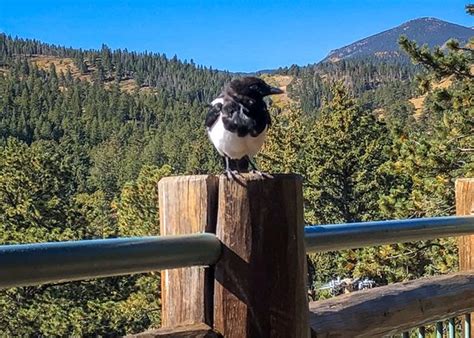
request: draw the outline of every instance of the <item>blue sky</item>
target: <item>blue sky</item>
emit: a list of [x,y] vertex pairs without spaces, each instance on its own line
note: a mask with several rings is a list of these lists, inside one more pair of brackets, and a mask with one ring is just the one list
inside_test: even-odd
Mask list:
[[99,48],[103,42],[112,48],[126,48],[130,50],[160,52],[170,56],[177,55],[181,59],[193,59],[195,63],[233,71],[252,71],[294,64],[303,65],[319,61],[331,50],[397,25],[414,18],[429,16],[471,27],[474,22],[463,10],[468,0],[356,0],[352,1],[346,0],[282,1],[278,0],[260,1],[199,1],[195,0],[115,1],[58,1],[0,0],[0,30],[14,36],[33,38],[46,42],[81,48]]

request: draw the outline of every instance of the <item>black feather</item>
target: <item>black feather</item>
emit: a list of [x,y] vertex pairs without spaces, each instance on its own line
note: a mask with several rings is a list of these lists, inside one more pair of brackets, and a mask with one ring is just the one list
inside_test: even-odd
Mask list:
[[217,120],[219,116],[223,105],[219,103],[216,104],[211,106],[211,107],[206,116],[205,122],[205,126],[208,128],[210,128],[214,125]]

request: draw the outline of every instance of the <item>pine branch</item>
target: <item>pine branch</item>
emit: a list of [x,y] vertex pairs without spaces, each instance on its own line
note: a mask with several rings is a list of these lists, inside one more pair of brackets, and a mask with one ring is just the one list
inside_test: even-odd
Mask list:
[[[460,78],[474,79],[474,75],[470,71],[470,65],[468,60],[462,58],[466,56],[462,53],[465,47],[460,47],[456,41],[450,41],[449,45],[452,50],[457,51],[444,54],[439,48],[435,48],[434,51],[430,51],[426,46],[419,47],[415,41],[411,41],[405,36],[400,36],[399,43],[402,48],[411,58],[414,62],[420,64],[429,70],[434,71],[437,75],[442,77],[454,75]],[[470,53],[471,49],[467,48]]]

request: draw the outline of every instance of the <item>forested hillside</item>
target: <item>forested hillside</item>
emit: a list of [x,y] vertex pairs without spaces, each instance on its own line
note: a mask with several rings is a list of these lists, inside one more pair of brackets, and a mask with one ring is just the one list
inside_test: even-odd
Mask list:
[[[0,76],[0,231],[3,244],[154,234],[158,234],[156,183],[162,176],[170,174],[216,172],[218,158],[209,143],[202,127],[207,104],[230,78],[229,74],[206,69],[162,56],[103,50],[99,52],[85,52],[46,45],[38,42],[13,39],[0,35],[0,47],[2,64]],[[0,293],[0,331],[9,334],[77,335],[116,334],[141,331],[160,322],[159,295],[159,277],[153,274],[88,282],[70,283],[66,285],[11,289]],[[137,82],[133,90],[124,90],[120,84],[130,78]],[[54,61],[47,64],[36,64],[42,55]],[[70,57],[75,63],[58,71],[55,65],[67,64]],[[87,67],[81,75],[75,71],[82,67],[80,59]],[[115,71],[121,67],[123,72],[119,80]],[[155,85],[144,90],[145,83]]]
[[[234,75],[210,69],[159,54],[111,50],[105,46],[99,51],[66,48],[0,35],[0,233],[3,244],[158,234],[156,183],[161,177],[174,174],[220,173],[221,164],[204,131],[203,123],[208,103]],[[421,66],[367,59],[280,69],[276,75],[261,75],[288,89],[288,95],[270,102],[273,122],[265,149],[258,158],[259,164],[268,172],[297,172],[304,176],[305,222],[312,224],[448,215],[453,213],[454,181],[456,177],[474,176],[474,133],[472,65],[472,51],[451,43],[449,51],[432,53],[402,39],[403,46]],[[0,331],[8,335],[119,335],[141,331],[160,324],[159,273],[64,284],[10,289],[0,292]],[[336,276],[370,277],[381,284],[451,271],[457,268],[456,248],[452,239],[393,245],[312,256],[310,261],[317,272],[311,288],[315,297],[325,297],[317,290],[319,285]],[[421,93],[426,97],[421,113],[415,116],[409,99]],[[440,78],[449,78],[451,85],[444,88],[433,86]],[[423,67],[423,79],[414,81]]]
[[294,66],[284,69],[280,69],[277,73],[291,76],[295,79],[288,85],[288,93],[291,98],[299,101],[304,113],[314,114],[326,103],[332,99],[332,89],[336,81],[342,81],[349,92],[354,96],[365,106],[370,109],[385,108],[393,103],[403,101],[415,94],[413,83],[415,75],[420,69],[404,62],[381,60],[374,58],[340,60],[336,62],[324,62],[303,67]]
[[99,50],[89,50],[85,51],[46,44],[33,40],[8,37],[4,34],[0,34],[0,67],[11,66],[12,62],[22,58],[29,59],[41,55],[72,59],[81,75],[91,74],[93,82],[102,83],[112,81],[119,82],[130,79],[134,79],[139,87],[151,87],[156,88],[157,93],[189,101],[207,102],[215,92],[220,90],[222,86],[230,77],[228,73],[215,71],[194,64],[192,60],[188,62],[178,60],[176,56],[169,58],[165,55],[154,53],[138,53],[125,50],[112,50],[105,45]]

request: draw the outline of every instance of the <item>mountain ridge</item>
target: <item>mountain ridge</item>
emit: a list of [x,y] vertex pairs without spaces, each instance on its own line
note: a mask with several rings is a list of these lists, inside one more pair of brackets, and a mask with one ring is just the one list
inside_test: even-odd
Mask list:
[[400,59],[407,58],[400,50],[397,42],[400,35],[405,35],[411,40],[417,41],[421,45],[426,43],[429,47],[440,46],[453,37],[463,44],[467,43],[474,34],[473,28],[467,27],[432,17],[424,17],[406,21],[400,25],[356,41],[350,44],[334,50],[330,51],[326,57],[319,62],[336,62],[342,59],[361,57],[396,58]]
[[[421,44],[427,43],[431,48],[435,45],[442,45],[451,38],[457,39],[462,43],[468,42],[469,38],[474,36],[474,28],[460,25],[432,17],[423,17],[407,21],[398,26],[383,31],[364,38],[342,47],[330,51],[324,59],[314,63],[336,62],[342,59],[361,57],[373,57],[381,59],[394,59],[408,61],[408,57],[400,50],[397,42],[400,35],[405,34],[410,40],[414,40]],[[55,45],[41,42],[40,45],[45,47],[45,50],[53,51],[53,53],[42,52],[37,54],[56,56],[59,49],[62,54],[75,54],[76,51],[83,51],[87,53],[94,52],[100,52],[101,50],[74,48]],[[257,75],[278,73],[278,69],[262,69],[254,72],[235,72],[221,71],[226,73],[230,73],[234,75]],[[131,51],[130,54],[149,56],[156,55],[161,57],[161,53],[152,53],[148,52],[140,53]],[[30,43],[40,42],[34,39],[23,38],[18,40]],[[5,38],[14,39],[5,33],[0,32]],[[289,65],[282,65],[279,69],[291,66]],[[196,65],[201,68],[207,68],[207,67]],[[126,49],[122,52],[128,52]],[[0,68],[2,63],[0,59]]]

